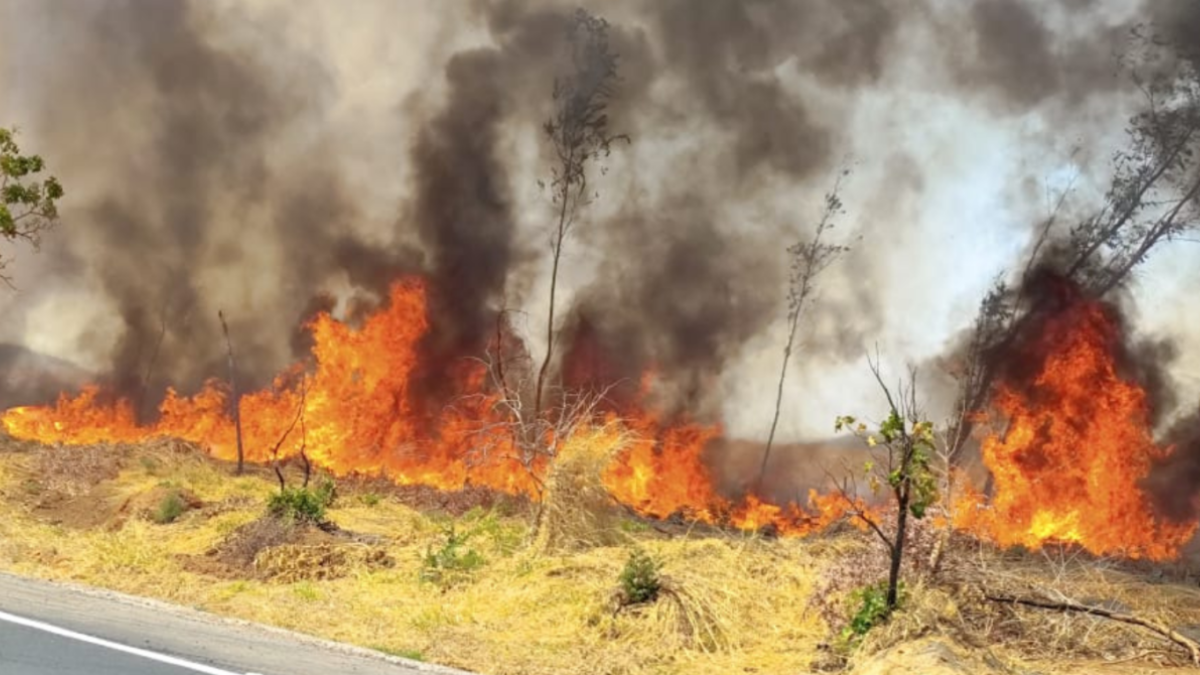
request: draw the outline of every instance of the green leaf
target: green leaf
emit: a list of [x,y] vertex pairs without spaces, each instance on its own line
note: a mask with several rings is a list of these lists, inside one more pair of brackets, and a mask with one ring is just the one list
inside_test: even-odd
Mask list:
[[16,230],[12,215],[6,205],[0,203],[0,232],[5,236],[10,238],[16,235]]

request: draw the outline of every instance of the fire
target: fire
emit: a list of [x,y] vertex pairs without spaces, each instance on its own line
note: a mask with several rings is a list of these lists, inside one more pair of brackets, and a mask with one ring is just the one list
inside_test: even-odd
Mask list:
[[[490,393],[482,365],[467,363],[451,374],[460,397],[433,419],[411,408],[410,385],[418,363],[418,343],[428,328],[425,284],[412,277],[392,285],[387,304],[356,329],[321,313],[309,325],[314,344],[311,364],[298,364],[278,377],[273,387],[242,396],[240,406],[245,456],[250,462],[263,462],[297,419],[303,420],[278,446],[281,459],[304,452],[315,464],[338,474],[383,475],[400,484],[421,484],[449,491],[475,485],[536,499],[544,463],[528,468],[521,464]],[[838,500],[810,499],[811,510],[767,504],[751,498],[737,505],[719,496],[702,456],[707,443],[721,433],[720,427],[679,420],[665,420],[646,406],[633,403],[619,413],[626,441],[601,479],[614,498],[646,516],[659,517],[681,514],[708,523],[726,523],[750,529],[773,526],[783,534],[801,534],[835,519],[843,512]],[[75,397],[61,396],[55,406],[11,408],[0,419],[11,436],[48,443],[81,444],[140,441],[164,435],[192,441],[223,460],[236,458],[236,441],[226,386],[214,380],[190,398],[169,390],[155,423],[139,427],[131,403],[106,397],[98,387],[88,387]],[[654,376],[648,373],[641,392],[643,398]]]
[[[1160,559],[1174,557],[1197,525],[1157,522],[1139,486],[1153,462],[1167,454],[1152,441],[1147,394],[1135,383],[1122,377],[1117,366],[1122,336],[1116,319],[1104,305],[1076,298],[1063,310],[1050,317],[1016,359],[1031,365],[1029,372],[1002,382],[991,403],[990,420],[1006,423],[1006,431],[983,439],[982,456],[995,481],[990,498],[968,491],[955,515],[954,526],[1005,546],[1038,547],[1050,541],[1076,544],[1096,553]],[[314,344],[311,361],[299,363],[278,377],[273,386],[241,397],[240,410],[246,459],[264,463],[275,446],[283,459],[303,451],[318,465],[338,474],[383,475],[400,484],[420,484],[451,491],[473,484],[537,500],[547,464],[522,465],[481,364],[468,361],[449,374],[460,397],[435,415],[413,409],[412,385],[419,358],[418,346],[428,327],[424,281],[412,277],[392,285],[387,304],[355,328],[322,313],[309,324]],[[707,445],[722,434],[721,427],[659,413],[649,404],[653,373],[597,421],[622,431],[611,436],[616,453],[600,477],[614,499],[645,516],[660,518],[679,516],[695,521],[800,536],[822,529],[847,515],[851,506],[841,494],[809,493],[806,504],[773,504],[751,494],[737,501],[722,496],[704,458]],[[81,444],[140,441],[161,435],[193,441],[223,460],[235,457],[236,443],[225,385],[213,380],[191,397],[168,391],[155,423],[139,427],[131,404],[91,387],[47,407],[10,408],[0,420],[12,436],[50,443]],[[603,384],[602,356],[592,344],[588,364],[568,363],[564,375],[573,382]],[[304,422],[283,438],[298,418]]]
[[1065,309],[1048,318],[1024,352],[1015,357],[1036,366],[1024,382],[1003,382],[993,400],[994,416],[1008,425],[1006,430],[983,439],[983,458],[994,479],[994,493],[988,507],[962,510],[958,525],[1006,546],[1015,545],[1037,548],[1048,542],[1075,543],[1094,553],[1158,559],[1172,558],[1196,530],[1196,524],[1175,524],[1156,521],[1139,484],[1155,461],[1166,454],[1152,439],[1147,393],[1137,384],[1121,376],[1117,367],[1122,337],[1119,325],[1111,311],[1100,303],[1075,297]]

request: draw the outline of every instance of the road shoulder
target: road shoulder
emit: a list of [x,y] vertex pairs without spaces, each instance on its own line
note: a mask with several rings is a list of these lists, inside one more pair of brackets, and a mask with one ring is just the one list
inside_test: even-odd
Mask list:
[[276,628],[220,616],[151,599],[66,583],[31,579],[0,572],[0,610],[98,638],[213,665],[235,671],[261,673],[265,675],[325,675],[333,673],[376,675],[472,675],[464,671],[393,657],[381,653]]

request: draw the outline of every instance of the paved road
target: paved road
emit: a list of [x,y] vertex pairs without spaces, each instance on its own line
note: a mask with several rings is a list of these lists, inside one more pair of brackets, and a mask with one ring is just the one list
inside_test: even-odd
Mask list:
[[0,573],[0,672],[4,675],[247,675],[471,675],[460,671],[390,657],[281,630],[225,619],[188,609],[113,593],[26,579]]

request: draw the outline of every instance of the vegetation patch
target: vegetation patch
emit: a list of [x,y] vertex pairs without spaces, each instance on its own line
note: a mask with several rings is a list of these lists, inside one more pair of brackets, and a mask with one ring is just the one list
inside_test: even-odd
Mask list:
[[486,561],[479,552],[467,545],[475,531],[459,531],[452,525],[443,531],[444,539],[440,546],[429,545],[423,557],[420,578],[424,581],[448,585],[469,578],[469,573],[483,566]]
[[301,524],[306,523],[316,525],[324,522],[326,510],[333,502],[335,492],[334,483],[328,479],[315,488],[303,487],[284,487],[269,498],[267,510],[270,515],[285,521]]
[[656,600],[662,587],[660,575],[661,564],[641,549],[634,549],[630,554],[620,575],[620,605],[631,605],[652,602]]
[[391,569],[397,562],[384,548],[359,544],[341,544],[323,543],[311,545],[285,544],[263,549],[254,557],[253,568],[259,578],[283,583],[330,580],[347,576],[353,571],[358,572],[381,569]]

